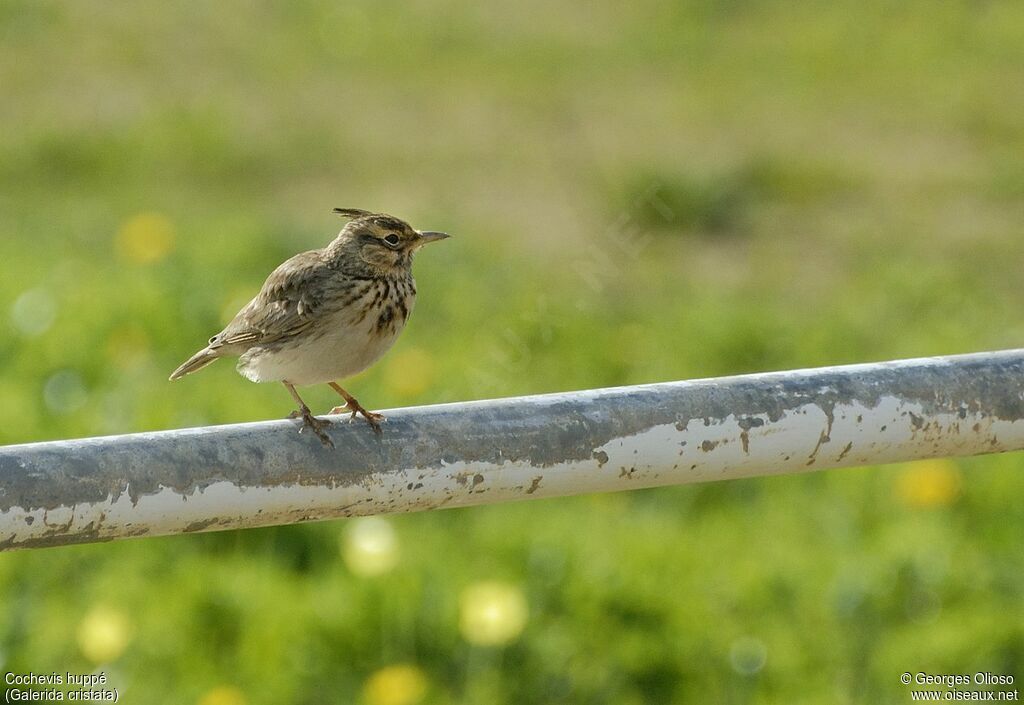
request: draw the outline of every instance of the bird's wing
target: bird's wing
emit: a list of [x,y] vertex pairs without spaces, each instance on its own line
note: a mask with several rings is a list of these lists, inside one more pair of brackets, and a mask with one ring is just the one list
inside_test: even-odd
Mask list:
[[324,261],[320,249],[297,254],[278,267],[269,275],[257,296],[247,304],[211,343],[220,346],[251,346],[279,341],[300,334],[313,324],[323,312],[323,297],[328,280],[334,273]]

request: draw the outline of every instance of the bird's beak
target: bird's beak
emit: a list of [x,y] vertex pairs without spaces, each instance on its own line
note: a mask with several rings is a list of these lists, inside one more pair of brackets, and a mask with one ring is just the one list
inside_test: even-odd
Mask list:
[[419,231],[419,233],[421,244],[425,244],[445,239],[449,237],[448,233],[432,231]]

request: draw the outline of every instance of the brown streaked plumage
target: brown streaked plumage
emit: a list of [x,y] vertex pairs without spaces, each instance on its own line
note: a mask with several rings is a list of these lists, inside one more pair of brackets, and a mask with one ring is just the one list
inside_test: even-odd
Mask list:
[[368,411],[335,382],[368,368],[390,348],[404,327],[415,303],[416,289],[411,270],[413,255],[425,244],[449,237],[444,233],[415,230],[405,222],[390,215],[361,210],[336,208],[335,212],[350,220],[327,247],[298,254],[274,269],[257,295],[205,346],[170,375],[172,381],[202,369],[220,357],[239,356],[238,371],[253,382],[282,382],[299,406],[293,417],[301,417],[326,446],[334,446],[324,430],[330,423],[314,417],[294,387],[327,383],[346,401],[346,406],[333,408],[331,414],[349,411],[353,419],[358,412],[379,434],[382,415]]

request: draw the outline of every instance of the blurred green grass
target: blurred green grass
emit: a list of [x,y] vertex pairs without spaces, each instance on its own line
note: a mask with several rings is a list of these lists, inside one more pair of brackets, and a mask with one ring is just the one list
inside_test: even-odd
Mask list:
[[[1014,2],[645,2],[619,4],[328,3],[309,0],[284,5],[0,2],[0,258],[0,443],[283,417],[291,405],[283,389],[247,384],[225,362],[173,386],[166,374],[220,326],[285,256],[326,243],[337,229],[333,206],[380,208],[457,237],[418,258],[418,309],[395,351],[350,386],[375,408],[1019,346],[1024,333],[1020,264],[1024,259],[1024,8]],[[964,673],[985,670],[1024,677],[1022,460],[1014,455],[390,517],[399,562],[382,576],[363,575],[339,548],[347,522],[55,549],[0,557],[0,666],[7,672],[104,669],[132,703],[346,703],[904,702],[901,672]],[[524,630],[503,646],[476,645],[459,625],[465,588],[496,580],[522,591],[530,612]],[[308,391],[316,409],[333,404],[329,390]]]

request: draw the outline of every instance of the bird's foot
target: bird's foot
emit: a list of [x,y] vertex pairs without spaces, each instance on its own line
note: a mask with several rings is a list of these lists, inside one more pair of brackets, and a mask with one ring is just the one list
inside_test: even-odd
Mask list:
[[355,419],[357,415],[362,415],[367,421],[376,434],[380,435],[382,433],[381,426],[381,422],[387,420],[383,414],[368,411],[353,399],[351,402],[347,402],[345,406],[334,407],[328,414],[335,415],[345,413],[350,413],[349,423]]
[[326,433],[325,429],[329,428],[331,424],[329,421],[319,419],[312,414],[308,407],[304,407],[294,411],[289,414],[289,418],[293,419],[302,418],[303,424],[299,431],[301,433],[305,432],[307,428],[311,429],[325,447],[334,448],[334,443]]

